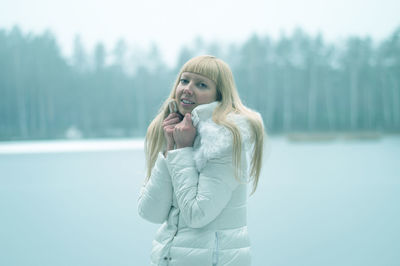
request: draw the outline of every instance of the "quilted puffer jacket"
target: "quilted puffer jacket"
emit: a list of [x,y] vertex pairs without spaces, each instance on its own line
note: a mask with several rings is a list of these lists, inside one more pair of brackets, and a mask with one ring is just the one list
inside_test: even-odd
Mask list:
[[214,102],[209,104],[199,105],[192,112],[192,121],[198,132],[193,146],[169,151],[166,158],[160,153],[148,181],[141,189],[138,204],[138,211],[141,217],[153,223],[162,223],[152,244],[151,265],[186,266],[212,266],[216,265],[235,266],[246,266],[251,264],[250,249],[246,218],[247,198],[247,185],[249,154],[252,148],[250,143],[251,133],[246,119],[242,116],[234,114],[228,116],[239,128],[242,139],[242,164],[240,178],[243,182],[239,182],[234,176],[234,167],[232,161],[233,140],[230,131],[212,121],[212,113],[219,102]]

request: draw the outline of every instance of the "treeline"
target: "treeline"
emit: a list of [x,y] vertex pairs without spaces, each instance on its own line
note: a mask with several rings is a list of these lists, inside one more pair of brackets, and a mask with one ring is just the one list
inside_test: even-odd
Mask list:
[[190,57],[201,54],[213,54],[225,60],[231,65],[240,94],[245,104],[262,113],[269,134],[301,132],[357,132],[361,131],[390,133],[400,131],[400,27],[384,40],[377,43],[370,38],[353,36],[339,43],[326,43],[322,35],[311,36],[299,29],[294,31],[290,36],[282,36],[276,41],[267,36],[253,36],[241,44],[221,45],[196,39],[191,46],[182,48],[174,68],[164,63],[156,45],[148,51],[131,51],[123,40],[118,41],[113,49],[108,50],[99,42],[92,51],[86,51],[78,35],[75,41],[73,57],[64,59],[55,38],[50,31],[39,35],[25,34],[16,26],[10,31],[0,30],[0,140],[39,139],[49,139],[71,137],[95,138],[112,137],[144,137],[147,126],[169,93],[180,66]]

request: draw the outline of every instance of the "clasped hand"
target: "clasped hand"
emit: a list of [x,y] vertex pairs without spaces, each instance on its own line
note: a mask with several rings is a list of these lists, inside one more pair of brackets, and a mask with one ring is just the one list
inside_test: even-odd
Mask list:
[[194,146],[193,145],[196,133],[196,128],[193,126],[190,113],[187,113],[183,118],[177,113],[170,113],[167,117],[163,122],[162,126],[163,126],[164,135],[166,139],[167,143],[167,150],[173,150],[175,145],[177,149],[181,148]]

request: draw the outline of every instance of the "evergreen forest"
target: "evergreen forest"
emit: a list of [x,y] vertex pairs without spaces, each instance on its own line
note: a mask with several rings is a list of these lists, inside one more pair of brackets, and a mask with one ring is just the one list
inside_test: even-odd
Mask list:
[[24,33],[17,25],[10,30],[0,29],[0,141],[78,138],[121,138],[144,137],[148,125],[169,93],[181,65],[191,57],[202,54],[212,54],[224,60],[231,66],[241,98],[247,106],[262,114],[268,134],[325,134],[372,132],[382,134],[400,133],[400,26],[383,40],[377,41],[367,36],[351,36],[338,42],[326,42],[322,34],[312,36],[299,29],[275,39],[255,34],[242,42],[223,45],[217,42],[206,42],[199,38],[195,39],[192,44],[181,48],[175,66],[169,66],[163,60],[156,43],[146,51],[132,51],[129,45],[122,39],[116,42],[114,47],[108,49],[100,42],[92,50],[85,49],[80,36],[76,35],[72,56],[64,56],[54,34],[48,31],[40,34]]

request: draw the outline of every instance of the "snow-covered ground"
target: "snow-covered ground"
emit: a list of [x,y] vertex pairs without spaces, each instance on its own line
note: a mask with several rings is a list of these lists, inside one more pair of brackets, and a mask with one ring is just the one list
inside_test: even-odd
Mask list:
[[[139,217],[136,210],[137,197],[144,178],[145,166],[142,140],[99,140],[95,141],[67,141],[20,143],[1,143],[0,149],[0,265],[26,266],[30,265],[51,266],[71,265],[76,266],[116,266],[149,265],[151,242],[159,225],[150,224]],[[270,154],[263,168],[258,189],[254,195],[249,198],[248,223],[251,240],[254,266],[398,266],[400,259],[400,138],[393,137],[372,141],[289,142],[282,138],[272,138]]]

